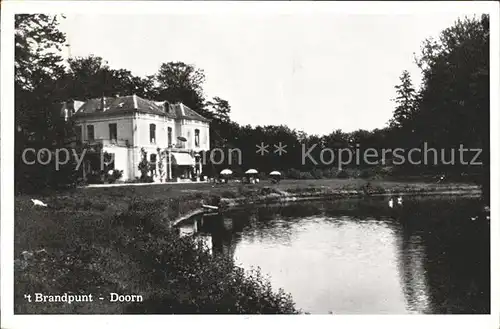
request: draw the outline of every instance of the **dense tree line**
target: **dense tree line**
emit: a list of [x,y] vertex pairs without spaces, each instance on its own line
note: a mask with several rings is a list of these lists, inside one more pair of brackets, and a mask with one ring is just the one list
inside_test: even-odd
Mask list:
[[[314,178],[344,176],[351,170],[363,175],[414,175],[446,173],[450,176],[477,173],[483,173],[483,182],[489,182],[489,19],[487,15],[457,20],[453,26],[442,31],[438,38],[425,40],[415,60],[424,75],[421,86],[414,86],[409,73],[404,70],[396,87],[395,112],[385,128],[368,131],[343,132],[332,126],[332,133],[322,136],[312,135],[284,126],[242,126],[230,119],[231,105],[221,97],[206,97],[203,88],[205,77],[203,70],[181,62],[167,62],[162,64],[156,74],[144,77],[135,76],[128,70],[111,68],[103,58],[94,55],[69,59],[66,67],[59,53],[66,42],[64,34],[58,30],[58,17],[42,15],[16,15],[15,89],[16,93],[16,159],[23,169],[16,170],[16,182],[23,187],[28,180],[35,186],[61,181],[50,177],[74,177],[31,166],[23,166],[19,163],[21,151],[29,144],[46,147],[63,144],[72,131],[71,124],[62,122],[53,104],[70,99],[85,99],[97,97],[131,94],[154,100],[180,101],[211,120],[211,147],[226,150],[225,159],[232,148],[241,150],[242,164],[224,162],[206,166],[206,174],[213,175],[228,165],[238,173],[252,167],[264,172],[279,170],[291,177],[302,178]],[[325,148],[336,150],[347,148],[362,153],[369,148],[384,149],[404,148],[405,152],[414,147],[422,147],[424,143],[438,149],[458,149],[461,144],[466,148],[483,148],[481,155],[482,167],[459,164],[445,165],[440,161],[424,165],[404,164],[396,166],[390,154],[384,162],[353,161],[339,170],[338,158],[332,160]],[[267,155],[257,155],[255,147],[263,142],[269,146]],[[273,151],[280,142],[287,147],[281,157]],[[303,153],[311,149],[310,156],[304,163]],[[413,160],[421,159],[422,154],[413,154]],[[468,161],[474,154],[466,154]],[[325,161],[309,161],[321,158]],[[485,191],[490,186],[485,183]]]

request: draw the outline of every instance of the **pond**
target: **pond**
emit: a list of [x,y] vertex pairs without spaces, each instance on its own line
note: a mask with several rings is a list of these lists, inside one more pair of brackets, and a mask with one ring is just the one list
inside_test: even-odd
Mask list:
[[221,215],[202,216],[182,225],[181,234],[188,234],[192,231],[207,241],[213,253],[233,257],[237,264],[248,270],[259,267],[263,275],[268,275],[273,287],[282,289],[291,294],[298,308],[313,314],[462,314],[490,313],[490,297],[489,222],[485,220],[471,220],[479,206],[479,200],[471,198],[405,198],[403,206],[391,210],[385,198],[371,198],[297,203],[285,205],[255,206],[232,210]]

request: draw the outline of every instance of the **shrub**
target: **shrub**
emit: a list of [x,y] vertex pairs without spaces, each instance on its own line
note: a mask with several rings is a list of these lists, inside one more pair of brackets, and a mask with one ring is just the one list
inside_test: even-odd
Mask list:
[[368,168],[360,171],[359,176],[361,178],[370,178],[375,176],[375,173],[373,169],[369,168]]
[[106,178],[105,178],[108,183],[113,183],[122,178],[123,174],[123,170],[118,170],[114,169],[111,173],[112,174],[106,173]]
[[145,176],[144,176],[140,178],[140,182],[146,183],[150,183],[154,182],[154,181],[153,177],[147,175]]
[[309,172],[300,172],[299,179],[314,179],[313,175]]
[[221,197],[217,195],[214,195],[210,194],[203,197],[203,201],[205,204],[219,206],[220,204]]
[[101,173],[96,172],[92,173],[89,173],[86,177],[88,185],[89,184],[103,184],[105,180],[104,179],[104,173]]
[[112,175],[115,180],[118,180],[122,178],[123,176],[123,170],[115,170],[117,169],[113,170],[113,171]]
[[[222,256],[212,256],[204,244],[192,237],[179,238],[167,233],[164,244],[150,244],[147,249],[151,254],[158,255],[152,263],[157,272],[163,273],[176,283],[175,289],[169,289],[167,294],[158,294],[144,303],[131,306],[126,310],[130,313],[144,313],[159,312],[163,313],[204,314],[256,314],[297,313],[290,295],[286,294],[281,290],[274,292],[267,278],[262,275],[259,269],[246,272],[241,268],[236,266],[232,259]],[[164,264],[168,264],[168,272],[166,268]]]
[[269,187],[265,187],[260,190],[260,194],[263,195],[276,194],[280,194],[280,191],[274,188]]
[[124,181],[127,183],[140,183],[141,181],[142,180],[138,177],[135,177],[135,178]]
[[312,170],[311,174],[314,179],[322,179],[323,177],[323,171],[319,169],[316,168]]
[[347,171],[343,170],[340,170],[337,174],[337,178],[344,179],[349,178],[349,173],[348,175]]
[[301,172],[298,170],[294,168],[291,169],[286,172],[286,177],[292,179],[300,179]]
[[152,164],[147,160],[147,153],[144,148],[141,148],[141,161],[138,165],[138,168],[141,173],[141,181],[145,182],[149,182],[148,179],[148,173],[150,172]]
[[243,168],[239,167],[234,167],[236,168],[231,168],[232,172],[233,172],[232,176],[234,177],[232,178],[240,178],[244,176],[245,175],[244,172]]
[[385,167],[381,167],[378,172],[379,172],[380,175],[385,176],[392,176],[394,172],[394,168],[391,166],[383,166]]
[[335,168],[325,168],[324,170],[323,168],[323,173],[322,173],[324,178],[333,178],[337,177],[337,169]]

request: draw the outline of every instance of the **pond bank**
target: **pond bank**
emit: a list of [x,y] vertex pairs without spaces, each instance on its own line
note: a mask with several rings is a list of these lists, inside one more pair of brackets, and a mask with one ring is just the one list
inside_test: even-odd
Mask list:
[[[257,185],[227,184],[215,186],[208,184],[186,184],[112,187],[92,189],[77,189],[61,193],[15,196],[15,278],[16,284],[15,313],[43,313],[62,314],[66,313],[109,314],[140,313],[243,313],[247,314],[270,313],[297,313],[291,297],[283,292],[274,293],[267,281],[257,274],[246,274],[230,260],[212,257],[207,251],[201,250],[191,238],[179,238],[171,228],[174,223],[199,212],[203,205],[225,205],[221,210],[240,204],[290,202],[318,198],[377,196],[401,193],[472,194],[480,190],[475,186],[450,184],[439,186],[435,184],[333,179],[332,180],[284,181],[278,185],[262,182]],[[40,292],[55,294],[73,291],[104,294],[114,292],[125,294],[133,293],[142,295],[145,301],[140,308],[129,309],[120,304],[98,303],[90,305],[46,304],[27,304],[22,294]],[[35,207],[30,198],[41,199],[49,207]]]
[[[201,201],[205,196],[207,204],[211,197],[208,193],[185,193],[180,190],[164,190],[165,194],[153,193],[146,187],[136,188],[124,187],[105,189],[79,189],[70,192],[41,196],[48,207],[35,207],[28,196],[17,196],[15,200],[15,290],[14,305],[16,314],[260,314],[298,313],[290,296],[282,291],[274,291],[266,279],[257,270],[249,273],[234,264],[231,258],[215,257],[193,237],[181,237],[171,226],[175,219],[193,215],[201,206]],[[107,296],[114,292],[121,295],[132,294],[140,296],[144,302],[135,304],[100,302],[88,304],[48,303],[30,303],[22,296],[42,292],[48,295],[59,295],[71,292]]]
[[305,188],[301,191],[285,190],[274,188],[263,189],[259,191],[260,193],[251,194],[243,197],[221,198],[219,205],[223,210],[242,205],[260,204],[283,203],[329,199],[352,198],[375,197],[419,196],[444,195],[456,195],[481,196],[481,188],[476,186],[463,185],[450,187],[446,186],[441,188],[432,187],[408,188],[399,188],[388,190],[378,187],[373,190],[365,186],[360,189],[353,189],[349,190],[345,189],[335,190],[314,187],[310,188]]

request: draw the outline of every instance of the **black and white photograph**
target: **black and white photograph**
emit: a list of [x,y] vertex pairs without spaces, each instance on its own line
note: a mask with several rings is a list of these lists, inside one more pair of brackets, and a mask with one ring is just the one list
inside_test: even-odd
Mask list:
[[[177,315],[189,315],[198,324],[237,326],[238,322],[203,315],[294,315],[256,323],[269,326],[292,325],[295,320],[336,327],[345,315],[388,315],[410,315],[394,327],[417,327],[418,319],[455,327],[500,328],[498,272],[498,187],[499,5],[495,2],[352,2],[282,1],[278,2],[44,1],[3,1],[2,6],[1,85],[2,329],[51,326],[68,314],[67,326],[85,327],[86,315],[129,315],[119,323],[132,325],[136,316],[169,316],[143,326],[185,325]],[[385,328],[386,317],[365,321],[361,325]],[[116,317],[101,317],[97,326],[111,325]]]

